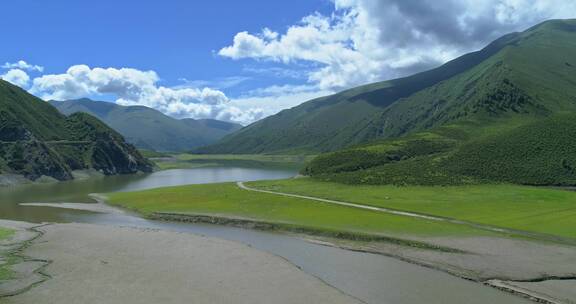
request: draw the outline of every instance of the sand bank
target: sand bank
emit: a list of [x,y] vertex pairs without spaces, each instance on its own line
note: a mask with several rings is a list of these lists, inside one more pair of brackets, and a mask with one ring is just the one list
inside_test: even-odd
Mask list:
[[47,259],[52,262],[43,271],[50,279],[19,295],[3,299],[5,303],[15,304],[24,303],[246,303],[359,303],[354,299],[345,295],[316,278],[306,274],[282,258],[251,248],[243,244],[186,233],[82,224],[55,224],[35,228],[44,233],[24,252],[27,256]]

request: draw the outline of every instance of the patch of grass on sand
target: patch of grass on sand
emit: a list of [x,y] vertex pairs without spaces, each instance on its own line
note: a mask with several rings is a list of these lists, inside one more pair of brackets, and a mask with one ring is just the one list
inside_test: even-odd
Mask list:
[[184,213],[210,215],[222,217],[235,217],[281,224],[285,224],[318,230],[369,234],[434,236],[439,235],[485,235],[489,233],[469,227],[447,223],[423,220],[340,206],[308,200],[243,190],[233,183],[224,183],[220,184],[193,185],[163,188],[135,192],[113,193],[107,194],[110,204],[120,206],[137,211],[147,216],[155,212]]
[[[9,252],[5,252],[1,250],[0,251],[0,281],[5,280],[9,278],[11,274],[11,270],[8,267],[10,259],[9,254]],[[14,231],[10,229],[0,227],[0,241],[8,239],[14,234]]]
[[503,227],[522,230],[556,235],[564,237],[576,238],[576,192],[534,187],[511,185],[481,185],[438,187],[414,186],[403,187],[391,186],[370,186],[348,185],[319,181],[309,178],[286,180],[254,182],[247,184],[256,188],[288,193],[305,195],[396,209],[459,219]]
[[7,229],[7,228],[0,227],[0,241],[10,238],[14,233],[15,232],[11,229]]

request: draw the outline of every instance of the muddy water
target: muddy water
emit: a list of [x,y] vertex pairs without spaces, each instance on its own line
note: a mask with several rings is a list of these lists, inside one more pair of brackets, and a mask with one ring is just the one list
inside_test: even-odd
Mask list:
[[147,175],[109,177],[45,185],[29,185],[6,188],[0,188],[0,218],[36,222],[83,222],[156,228],[190,232],[241,242],[257,248],[283,257],[300,267],[306,272],[319,278],[342,291],[367,303],[390,304],[474,304],[478,303],[507,304],[532,303],[525,300],[497,290],[451,276],[441,272],[421,267],[384,256],[355,252],[308,243],[300,239],[285,235],[220,226],[170,223],[151,221],[128,215],[116,215],[98,214],[54,208],[24,207],[17,204],[27,202],[90,202],[87,194],[117,191],[126,191],[185,184],[256,180],[286,178],[295,175],[295,170],[264,169],[260,168],[256,169],[232,167],[218,167],[161,171]]

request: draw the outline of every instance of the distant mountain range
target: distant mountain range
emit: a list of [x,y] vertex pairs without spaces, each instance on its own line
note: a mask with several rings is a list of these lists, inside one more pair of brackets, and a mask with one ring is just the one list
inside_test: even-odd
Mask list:
[[189,151],[195,148],[213,143],[226,135],[241,129],[241,125],[222,121],[207,119],[198,120],[190,119],[176,119],[150,108],[142,106],[121,106],[109,102],[95,101],[87,99],[64,101],[50,101],[49,103],[66,115],[79,112],[88,113],[98,118],[117,131],[125,137],[127,141],[139,148],[160,151],[172,151],[176,152]]
[[87,114],[81,113],[74,114],[67,117],[46,102],[5,81],[0,80],[0,175],[21,175],[31,180],[35,180],[43,176],[51,177],[60,180],[68,180],[73,178],[72,170],[95,169],[107,175],[133,173],[140,171],[148,172],[152,171],[152,164],[142,157],[135,147],[125,142],[122,136],[97,119]]
[[250,125],[215,144],[197,150],[203,153],[312,153],[331,152],[318,156],[306,169],[307,173],[320,178],[350,183],[389,184],[455,184],[485,182],[507,182],[540,185],[576,185],[576,24],[576,20],[550,20],[521,33],[512,33],[495,41],[482,50],[462,56],[438,68],[409,77],[363,86],[334,95],[310,101]]

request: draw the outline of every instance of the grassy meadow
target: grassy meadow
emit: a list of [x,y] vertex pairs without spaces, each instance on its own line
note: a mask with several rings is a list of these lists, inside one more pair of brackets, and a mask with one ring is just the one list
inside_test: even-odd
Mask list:
[[[308,178],[284,180],[252,182],[247,185],[260,189],[311,196],[453,218],[507,228],[554,235],[576,239],[576,192],[514,185],[480,185],[440,187],[412,186],[408,187],[347,185],[318,181]],[[243,218],[331,231],[371,234],[431,236],[448,235],[483,235],[488,233],[467,226],[423,220],[328,204],[309,200],[243,190],[233,183],[193,185],[154,189],[136,192],[112,193],[107,195],[111,204],[134,210],[146,216],[156,212],[183,213]]]
[[153,159],[156,165],[160,170],[177,169],[186,169],[212,166],[231,165],[242,167],[261,168],[259,167],[274,168],[293,168],[298,169],[304,166],[304,164],[311,160],[315,156],[303,155],[259,155],[255,154],[233,155],[207,155],[182,153],[180,154],[163,154],[156,159]]
[[390,208],[459,219],[508,228],[556,235],[565,237],[576,238],[576,192],[567,191],[544,188],[513,185],[479,185],[440,187],[416,186],[403,187],[393,186],[371,186],[349,185],[318,181],[308,178],[286,180],[254,182],[247,184],[253,187],[268,190],[319,197],[356,203]]
[[136,192],[112,193],[106,195],[110,204],[134,210],[146,216],[156,212],[185,213],[244,218],[261,221],[284,224],[320,230],[369,234],[418,235],[424,236],[439,235],[475,235],[488,233],[472,228],[453,224],[429,221],[334,205],[308,200],[263,193],[254,192],[241,189],[234,183],[192,185],[155,189]]

